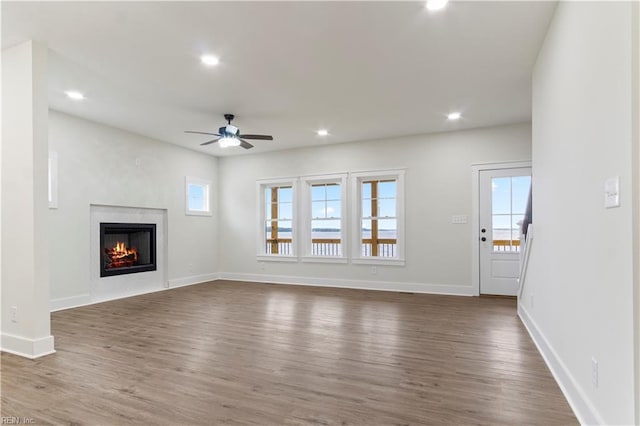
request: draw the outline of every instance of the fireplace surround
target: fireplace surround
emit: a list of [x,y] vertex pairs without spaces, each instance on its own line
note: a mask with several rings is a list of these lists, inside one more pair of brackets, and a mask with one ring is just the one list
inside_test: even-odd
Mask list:
[[[168,210],[164,209],[133,206],[121,206],[97,204],[90,204],[89,215],[90,237],[87,249],[90,253],[88,261],[90,281],[89,292],[85,297],[94,303],[142,294],[161,290],[168,287],[168,260]],[[102,251],[100,241],[100,223],[151,224],[156,224],[156,270],[146,272],[114,275],[105,277],[101,275]]]
[[157,267],[156,258],[156,224],[144,223],[122,223],[100,222],[100,277],[105,277],[151,271],[155,271]]

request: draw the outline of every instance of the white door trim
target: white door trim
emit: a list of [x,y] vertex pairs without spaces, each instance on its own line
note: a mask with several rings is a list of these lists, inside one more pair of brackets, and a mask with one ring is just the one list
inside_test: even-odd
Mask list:
[[480,296],[480,253],[478,241],[479,231],[479,218],[480,214],[479,210],[480,190],[479,176],[481,171],[492,170],[499,170],[528,167],[532,166],[531,161],[519,161],[517,162],[506,162],[498,163],[472,164],[472,224],[471,228],[472,236],[471,240],[472,246],[472,287],[474,296]]

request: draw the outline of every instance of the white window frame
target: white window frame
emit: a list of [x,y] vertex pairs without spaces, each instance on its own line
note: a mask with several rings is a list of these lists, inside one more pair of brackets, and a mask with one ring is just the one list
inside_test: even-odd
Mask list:
[[[351,230],[352,234],[351,253],[351,263],[356,264],[385,265],[401,266],[405,266],[405,192],[404,188],[405,174],[405,169],[392,170],[357,172],[350,174],[351,186]],[[362,182],[368,180],[384,180],[392,178],[397,182],[396,212],[397,228],[396,257],[370,257],[361,255],[362,234],[361,230],[362,216]]]
[[[348,218],[347,203],[347,173],[340,174],[306,176],[301,178],[301,198],[302,202],[300,208],[301,228],[299,232],[302,250],[302,262],[308,262],[331,263],[348,263],[348,247],[347,240],[348,236],[347,227]],[[320,256],[312,254],[312,235],[311,226],[313,218],[312,215],[312,194],[311,187],[318,184],[339,184],[341,197],[341,214],[340,221],[341,227],[340,246],[341,256]]]
[[51,151],[48,156],[48,207],[51,209],[58,209],[58,157],[57,152]]
[[[190,176],[185,176],[185,214],[191,216],[212,216],[212,212],[211,201],[212,197],[211,194],[212,182],[206,179]],[[205,210],[195,210],[190,208],[189,197],[189,185],[196,185],[204,187],[204,204],[206,208]]]
[[[277,179],[262,179],[257,181],[257,217],[257,261],[271,261],[294,262],[298,262],[298,252],[297,248],[298,244],[297,226],[298,216],[298,204],[297,200],[298,194],[298,178],[279,178]],[[266,252],[265,244],[266,238],[265,231],[266,213],[265,208],[266,202],[265,195],[265,189],[280,186],[292,186],[292,216],[291,220],[292,232],[291,230],[292,237],[291,254],[271,254]]]

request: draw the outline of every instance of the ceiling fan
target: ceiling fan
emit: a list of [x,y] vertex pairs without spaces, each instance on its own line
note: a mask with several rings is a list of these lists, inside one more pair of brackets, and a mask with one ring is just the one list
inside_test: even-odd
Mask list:
[[211,133],[195,131],[185,131],[185,133],[203,134],[205,135],[218,136],[215,139],[205,142],[199,145],[207,145],[218,142],[218,143],[221,148],[225,148],[233,146],[240,146],[247,150],[254,146],[244,139],[265,140],[273,140],[273,136],[268,135],[246,134],[240,134],[240,131],[238,127],[231,125],[231,121],[235,118],[233,114],[223,114],[228,123],[227,125],[219,128],[218,133]]

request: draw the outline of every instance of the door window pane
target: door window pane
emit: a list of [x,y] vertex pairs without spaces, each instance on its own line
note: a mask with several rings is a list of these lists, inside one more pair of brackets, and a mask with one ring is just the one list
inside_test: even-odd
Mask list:
[[529,192],[531,184],[531,176],[518,176],[512,178],[512,214],[524,214],[526,210]]
[[524,215],[513,215],[512,218],[512,240],[517,241],[520,239],[522,223],[524,219]]
[[520,251],[519,242],[521,230],[521,225],[523,220],[531,184],[531,176],[511,176],[511,177],[492,178],[492,211],[493,251],[504,252]]
[[502,177],[500,178],[492,178],[492,214],[511,214],[511,177]]
[[493,242],[493,250],[498,252],[511,251],[511,238],[512,234],[511,227],[511,215],[493,215],[493,222],[492,236]]

